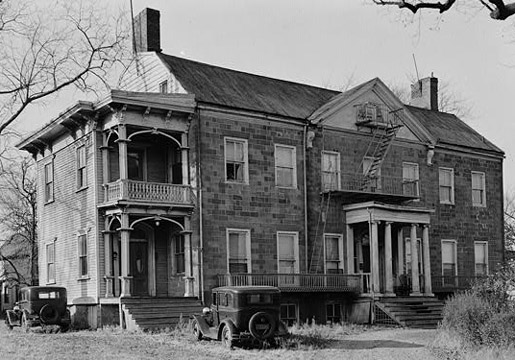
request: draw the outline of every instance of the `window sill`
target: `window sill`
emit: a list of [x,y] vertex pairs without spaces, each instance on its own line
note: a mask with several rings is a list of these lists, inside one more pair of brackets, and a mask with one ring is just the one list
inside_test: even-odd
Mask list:
[[82,187],[76,190],[75,192],[78,193],[83,191],[89,188],[87,187],[89,186],[85,186],[83,187]]
[[57,281],[54,280],[46,282],[46,285],[54,285],[57,283],[55,282]]
[[54,202],[56,200],[52,199],[47,201],[44,203],[44,205],[48,205]]
[[473,204],[472,206],[475,208],[479,208],[483,209],[487,207],[486,205],[482,204]]
[[79,281],[85,281],[90,280],[90,277],[88,276],[82,276],[84,277],[80,277],[76,280]]
[[249,183],[247,182],[241,181],[243,182],[237,181],[226,180],[225,182],[226,184],[237,185],[249,185]]
[[275,186],[277,189],[292,190],[298,190],[298,187],[296,186],[285,186],[277,185]]
[[455,204],[456,203],[446,202],[440,202],[441,205],[447,205],[454,206]]

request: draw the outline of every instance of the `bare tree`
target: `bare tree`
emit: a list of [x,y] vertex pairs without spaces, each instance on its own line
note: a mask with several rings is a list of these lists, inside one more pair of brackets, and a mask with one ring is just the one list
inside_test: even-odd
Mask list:
[[[457,3],[464,3],[464,0],[429,1],[411,0],[372,0],[376,5],[392,6],[396,6],[402,9],[406,9],[410,11],[414,14],[420,10],[425,9],[436,11],[440,13],[444,13],[457,5]],[[490,15],[492,19],[501,20],[505,20],[509,17],[515,14],[515,2],[507,3],[503,0],[478,0],[476,1],[490,11]]]
[[26,158],[20,161],[12,162],[3,169],[0,179],[1,183],[0,192],[0,218],[1,230],[3,235],[0,239],[3,243],[0,249],[0,261],[4,261],[4,271],[3,278],[11,282],[32,285],[37,284],[38,276],[37,226],[36,209],[36,184],[32,159]]
[[107,72],[127,57],[129,34],[127,23],[122,15],[110,16],[103,3],[85,0],[69,1],[60,0],[48,1],[27,1],[1,0],[0,5],[0,69],[0,135],[6,127],[13,123],[29,105],[46,98],[73,84],[83,91],[99,91],[99,85],[107,85]]
[[505,247],[508,250],[515,251],[515,193],[512,191],[505,194],[504,205],[504,225]]

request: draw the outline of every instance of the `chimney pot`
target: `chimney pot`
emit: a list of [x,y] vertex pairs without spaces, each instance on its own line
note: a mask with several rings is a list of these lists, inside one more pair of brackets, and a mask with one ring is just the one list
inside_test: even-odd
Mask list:
[[134,40],[136,52],[145,52],[150,51],[161,52],[160,37],[160,11],[149,8],[145,8],[134,18]]
[[431,77],[424,78],[411,85],[411,99],[409,104],[414,106],[428,109],[438,111],[438,79],[432,76],[434,74],[431,74]]

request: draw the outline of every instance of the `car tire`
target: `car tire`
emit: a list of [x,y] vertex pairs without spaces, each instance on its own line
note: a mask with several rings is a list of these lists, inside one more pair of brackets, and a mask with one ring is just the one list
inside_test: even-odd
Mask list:
[[41,309],[39,315],[42,323],[45,324],[55,324],[59,317],[59,314],[57,310],[49,304],[45,304]]
[[230,325],[225,325],[222,330],[221,337],[222,344],[227,348],[229,349],[233,347],[234,343],[233,338],[233,331]]
[[200,328],[200,325],[196,319],[194,319],[192,325],[193,333],[196,340],[199,341],[203,339],[203,335]]
[[20,321],[21,323],[21,329],[26,332],[29,332],[30,328],[27,318],[27,317],[26,313],[23,313]]
[[[269,313],[262,311],[258,312],[252,316],[249,322],[249,330],[252,336],[258,340],[262,341],[266,340],[274,335],[276,325],[276,321],[274,317]],[[267,327],[264,329],[260,329],[260,326],[262,326],[264,325]]]

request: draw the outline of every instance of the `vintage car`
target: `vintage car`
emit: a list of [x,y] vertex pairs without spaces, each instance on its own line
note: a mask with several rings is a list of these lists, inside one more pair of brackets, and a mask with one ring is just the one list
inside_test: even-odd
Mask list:
[[204,308],[202,315],[194,315],[192,321],[192,328],[197,341],[205,338],[221,340],[224,345],[230,348],[234,345],[241,345],[252,342],[273,344],[278,337],[288,334],[286,326],[280,319],[280,298],[281,294],[278,288],[270,286],[228,286],[212,289],[212,304],[210,308]]
[[40,326],[44,328],[55,327],[61,331],[68,331],[71,322],[70,313],[67,307],[67,296],[65,287],[35,286],[31,286],[20,289],[20,293],[19,300],[12,310],[6,310],[6,324],[8,329],[12,330],[14,326],[19,326],[28,331],[29,327]]

